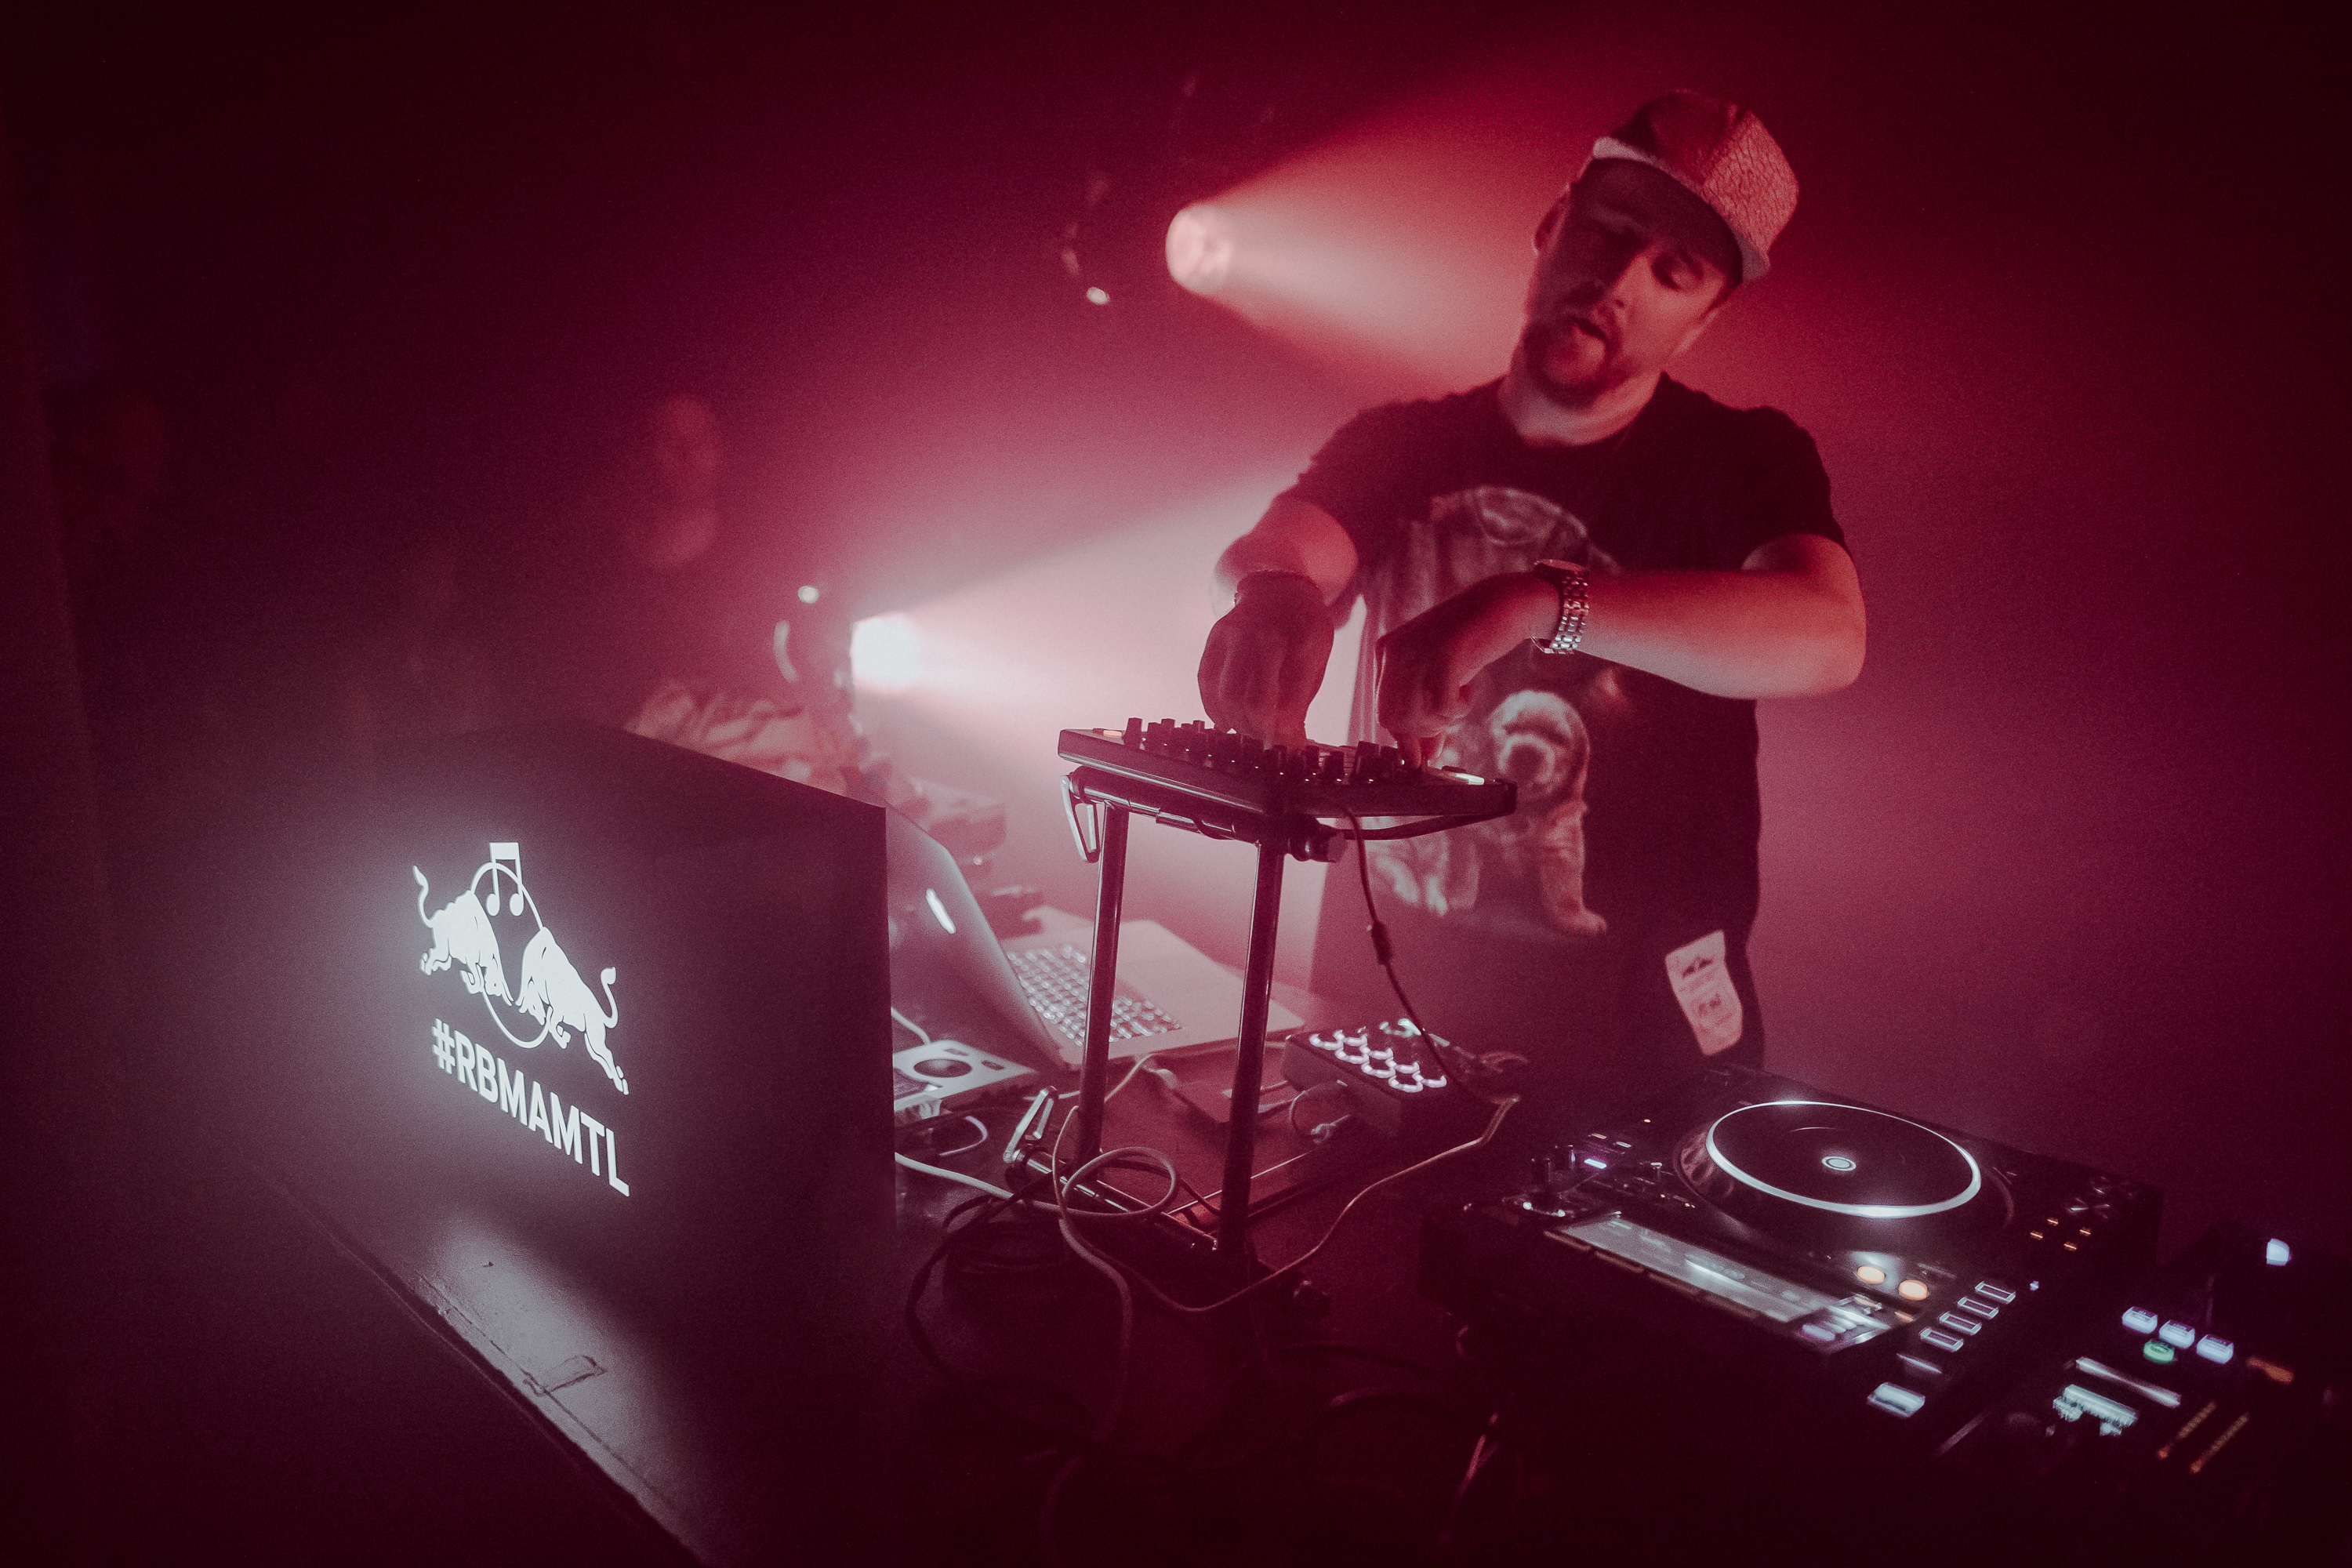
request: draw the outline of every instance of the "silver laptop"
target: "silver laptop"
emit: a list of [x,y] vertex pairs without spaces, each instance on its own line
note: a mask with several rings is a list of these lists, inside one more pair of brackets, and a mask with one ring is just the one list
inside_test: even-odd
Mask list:
[[[888,826],[892,994],[900,1009],[924,1015],[922,1026],[988,1049],[1012,1050],[1075,1067],[1082,1061],[1088,1001],[1092,931],[1051,931],[1000,942],[989,927],[952,854],[894,810]],[[1241,979],[1156,921],[1122,922],[1110,1049],[1114,1059],[1237,1038],[1244,988]],[[1277,1002],[1269,1002],[1268,1034],[1297,1028],[1304,1020]]]
[[[1177,1047],[1235,1040],[1244,990],[1240,979],[1157,921],[1135,921],[1121,922],[1110,1046],[1113,1058],[1129,1058]],[[1081,1058],[1088,1012],[1093,931],[1023,936],[1003,943],[1006,959],[1030,1005],[1057,1036],[1065,1061],[1076,1066]],[[1266,1028],[1269,1034],[1296,1029],[1304,1020],[1271,998]]]

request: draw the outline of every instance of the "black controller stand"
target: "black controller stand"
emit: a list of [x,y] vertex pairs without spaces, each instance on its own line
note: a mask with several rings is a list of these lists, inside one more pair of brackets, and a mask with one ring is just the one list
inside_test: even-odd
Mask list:
[[1263,814],[1207,800],[1180,790],[1080,765],[1065,781],[1065,794],[1082,851],[1100,868],[1087,1023],[1076,1115],[1076,1152],[1067,1161],[1072,1168],[1099,1153],[1109,1074],[1109,1031],[1113,1008],[1129,816],[1137,812],[1211,837],[1251,842],[1258,847],[1258,866],[1234,1073],[1214,1247],[1216,1260],[1238,1277],[1247,1269],[1247,1237],[1256,1123],[1251,1109],[1259,1104],[1285,858],[1331,862],[1345,851],[1342,835],[1307,816]]

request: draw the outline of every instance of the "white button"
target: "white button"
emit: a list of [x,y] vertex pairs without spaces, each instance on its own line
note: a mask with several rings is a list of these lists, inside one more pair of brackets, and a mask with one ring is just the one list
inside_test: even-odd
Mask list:
[[1946,1327],[1958,1332],[1972,1335],[1979,1331],[1982,1325],[1973,1320],[1947,1312],[1938,1315],[1937,1321]]
[[2133,1332],[2145,1334],[2154,1332],[2159,1322],[2158,1315],[2151,1310],[2135,1306],[2125,1312],[2122,1319],[2123,1324]]
[[1944,1370],[1939,1364],[1906,1353],[1899,1353],[1896,1358],[1911,1373],[1921,1378],[1931,1381],[1944,1376]]
[[2182,1322],[2175,1321],[2165,1322],[2158,1331],[2158,1337],[2166,1342],[2179,1348],[2187,1348],[2195,1343],[2199,1336],[2195,1329]]
[[1957,1304],[1962,1310],[1989,1321],[1998,1316],[1998,1308],[1970,1297],[1962,1297]]
[[2012,1303],[2016,1298],[2016,1293],[2011,1289],[1987,1281],[1979,1281],[1975,1288],[1977,1293],[1993,1301],[2005,1305]]
[[1883,1383],[1869,1395],[1869,1403],[1906,1418],[1924,1406],[1926,1396],[1919,1392],[1891,1383]]
[[2196,1352],[2199,1356],[2217,1363],[2228,1363],[2234,1352],[2233,1342],[2208,1334],[2199,1341],[2195,1347]]
[[1938,1329],[1927,1329],[1922,1331],[1919,1336],[1922,1342],[1949,1352],[1957,1352],[1964,1348],[1965,1342],[1957,1336],[1945,1332]]

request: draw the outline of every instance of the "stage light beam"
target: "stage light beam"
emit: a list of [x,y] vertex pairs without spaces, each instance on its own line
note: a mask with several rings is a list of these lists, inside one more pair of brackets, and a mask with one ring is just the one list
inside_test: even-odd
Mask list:
[[924,638],[915,623],[904,614],[887,614],[857,621],[852,628],[851,650],[852,676],[857,688],[885,695],[908,691],[921,683],[925,674]]

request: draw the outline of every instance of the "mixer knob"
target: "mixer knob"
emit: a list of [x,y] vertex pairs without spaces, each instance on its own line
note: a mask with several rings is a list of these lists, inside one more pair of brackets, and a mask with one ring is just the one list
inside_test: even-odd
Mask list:
[[1142,721],[1139,718],[1131,717],[1127,720],[1121,737],[1122,744],[1130,748],[1139,747],[1141,743],[1143,732]]

